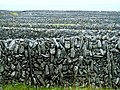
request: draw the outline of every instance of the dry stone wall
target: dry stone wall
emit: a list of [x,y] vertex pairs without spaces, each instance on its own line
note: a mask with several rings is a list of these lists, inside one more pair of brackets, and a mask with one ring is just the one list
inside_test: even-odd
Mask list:
[[[101,87],[119,87],[120,85],[120,40],[119,36],[117,36],[101,35],[81,35],[79,36],[75,36],[67,38],[68,37],[64,38],[63,37],[59,38],[40,38],[35,40],[29,39],[13,39],[1,40],[0,43],[0,60],[1,64],[0,71],[5,82],[12,81],[10,80],[15,81],[24,82],[29,85],[42,86],[53,86],[57,85],[59,86],[76,85],[83,86],[91,84],[91,85]],[[0,78],[1,80],[1,76],[0,74]]]

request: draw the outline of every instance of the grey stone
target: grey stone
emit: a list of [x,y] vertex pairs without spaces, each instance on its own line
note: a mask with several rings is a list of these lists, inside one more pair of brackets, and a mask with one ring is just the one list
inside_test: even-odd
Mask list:
[[55,48],[51,48],[53,49],[50,49],[50,54],[55,54]]
[[49,70],[48,65],[46,65],[45,70],[45,75],[48,75],[49,74]]
[[42,71],[34,71],[34,74],[38,75],[42,75]]
[[40,83],[44,86],[45,86],[45,83],[43,79],[40,75],[37,75],[37,77]]
[[0,64],[0,73],[4,71],[4,68],[2,64]]
[[10,49],[8,50],[13,50],[15,46],[15,40],[11,40],[11,41],[8,47]]
[[[118,47],[119,41],[118,37],[117,39],[112,37],[113,38],[107,37],[109,38],[105,40],[107,41],[100,39],[103,37],[95,36],[94,37],[92,41],[89,35],[84,35],[86,36],[67,38],[63,38],[65,41],[61,43],[59,39],[59,38],[50,39],[52,38],[45,39],[47,38],[41,39],[36,41],[36,40],[26,40],[19,41],[21,40],[15,40],[15,44],[16,44],[14,49],[4,49],[9,47],[3,47],[0,42],[0,53],[1,51],[0,60],[1,68],[0,72],[8,75],[2,76],[7,79],[11,78],[15,80],[28,82],[32,85],[32,81],[34,85],[42,86],[40,85],[45,86],[48,84],[52,85],[67,83],[70,85],[72,80],[73,74],[76,75],[76,83],[80,82],[83,86],[82,81],[85,81],[85,83],[89,83],[88,79],[90,79],[90,82],[95,84],[96,86],[100,86],[100,87],[104,84],[107,88],[107,86],[111,86],[108,82],[114,83],[116,86],[119,85],[119,71],[120,73],[119,64],[119,49]],[[7,45],[9,46],[11,40],[7,40]],[[25,46],[25,43],[27,43],[30,42],[29,44]],[[5,64],[1,62],[5,62],[6,66]],[[93,78],[88,78],[90,77],[95,77]],[[80,79],[81,81],[78,80]]]
[[115,83],[118,84],[118,83],[120,79],[119,77],[117,78]]
[[24,51],[24,46],[21,45],[19,48],[19,53],[23,53],[25,50]]
[[27,59],[28,55],[28,51],[27,50],[23,51],[25,52],[25,56]]
[[114,48],[113,48],[109,51],[119,53],[119,50],[118,50]]
[[14,77],[15,75],[15,71],[11,73],[11,76]]
[[56,38],[53,38],[53,40],[55,44],[57,47],[58,49],[59,47],[59,45],[57,41],[56,42]]
[[75,57],[75,49],[73,48],[71,48],[71,52],[70,57]]
[[36,86],[37,83],[36,78],[33,78],[33,81]]
[[43,53],[44,54],[46,50],[45,45],[45,43],[43,41],[41,44],[41,53]]
[[23,72],[22,70],[22,77],[25,78],[25,74],[26,75],[24,70]]
[[41,48],[39,44],[38,45],[37,47],[39,55],[41,55]]
[[0,50],[0,60],[2,56],[2,52]]
[[100,40],[98,40],[98,48],[101,48],[102,46],[102,44]]
[[70,48],[70,41],[65,41],[65,48],[68,49]]
[[16,43],[14,50],[15,53],[17,54],[19,47],[18,43],[17,45]]
[[80,46],[80,41],[78,36],[75,40],[75,45],[78,49]]
[[62,53],[60,49],[58,49],[57,52],[57,57],[60,58],[61,58],[61,53]]
[[14,70],[15,68],[15,67],[12,63],[11,65],[11,70]]

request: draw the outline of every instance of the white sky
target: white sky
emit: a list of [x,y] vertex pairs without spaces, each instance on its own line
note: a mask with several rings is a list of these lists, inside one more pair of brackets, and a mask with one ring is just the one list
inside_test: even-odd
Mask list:
[[0,0],[0,9],[5,10],[97,10],[102,11],[100,10],[105,11],[120,11],[120,0]]

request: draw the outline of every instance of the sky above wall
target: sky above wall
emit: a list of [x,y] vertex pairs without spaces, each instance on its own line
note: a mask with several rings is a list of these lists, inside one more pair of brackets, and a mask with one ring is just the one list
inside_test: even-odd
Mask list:
[[95,11],[120,11],[120,0],[0,0],[0,9],[3,10],[87,10],[92,11],[90,10]]

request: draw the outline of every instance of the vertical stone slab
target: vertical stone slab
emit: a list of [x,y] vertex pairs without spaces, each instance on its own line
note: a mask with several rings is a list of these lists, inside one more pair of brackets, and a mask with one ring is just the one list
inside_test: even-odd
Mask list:
[[2,58],[2,52],[1,41],[0,43],[0,90],[2,90],[2,72],[4,71]]

